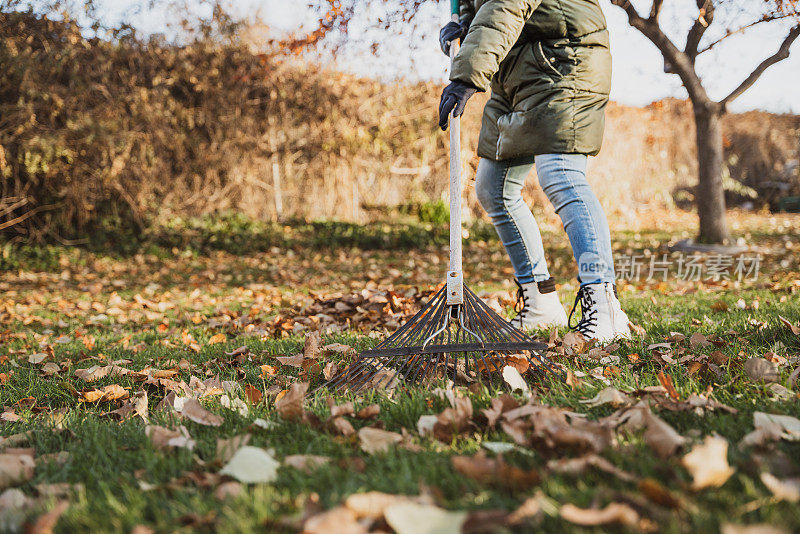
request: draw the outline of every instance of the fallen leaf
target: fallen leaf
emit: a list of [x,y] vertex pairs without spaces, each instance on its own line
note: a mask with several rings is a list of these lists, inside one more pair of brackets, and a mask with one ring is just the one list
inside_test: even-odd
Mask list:
[[358,419],[365,420],[372,419],[380,414],[380,406],[377,404],[373,404],[365,407],[360,410],[355,414]]
[[518,525],[528,520],[536,518],[542,513],[542,508],[538,498],[534,497],[530,497],[523,502],[522,505],[509,515],[506,520],[506,524],[513,526]]
[[340,434],[346,437],[348,437],[355,434],[355,429],[349,421],[342,417],[336,417],[331,420],[334,429]]
[[450,512],[432,505],[409,503],[400,503],[388,507],[385,511],[384,517],[389,526],[395,530],[396,534],[460,534],[468,516],[467,512]]
[[116,365],[109,365],[107,366],[95,366],[84,369],[76,369],[74,373],[76,377],[83,379],[84,381],[91,382],[107,377],[123,376],[131,372],[127,369]]
[[778,378],[778,369],[776,364],[765,359],[753,357],[747,360],[744,365],[744,371],[750,379],[755,382],[777,382]]
[[18,485],[29,480],[33,477],[35,466],[32,452],[25,451],[24,453],[4,453],[0,454],[0,491],[9,487]]
[[502,373],[504,381],[507,383],[511,391],[520,391],[524,394],[529,394],[529,389],[528,385],[523,378],[520,373],[514,366],[506,365],[503,369]]
[[579,401],[584,404],[586,404],[590,407],[595,407],[607,404],[614,406],[628,405],[631,401],[630,398],[624,393],[612,387],[607,387],[599,392],[596,396],[591,399]]
[[63,500],[57,502],[51,510],[45,514],[39,517],[30,529],[30,534],[52,534],[53,530],[61,516],[65,512],[69,505],[69,501]]
[[145,433],[150,439],[155,449],[160,450],[166,450],[176,448],[185,448],[192,451],[196,443],[190,436],[188,431],[184,426],[180,426],[175,430],[155,425],[149,425],[145,427]]
[[306,520],[303,525],[303,534],[329,534],[333,533],[342,534],[366,534],[368,529],[357,522],[355,514],[350,510],[343,506],[339,506],[330,510],[313,516]]
[[417,426],[418,433],[423,437],[433,433],[433,430],[438,420],[438,415],[422,415],[418,421]]
[[215,344],[224,343],[227,339],[226,335],[222,333],[219,333],[214,335],[209,339],[208,344],[211,345]]
[[540,474],[534,470],[527,470],[514,466],[509,465],[501,458],[488,458],[482,450],[474,456],[452,456],[451,461],[454,468],[461,474],[482,484],[506,488],[514,490],[526,490],[540,483]]
[[761,473],[761,482],[769,489],[778,500],[784,500],[793,503],[800,501],[800,478],[788,479],[780,479],[769,473]]
[[790,329],[793,334],[797,336],[800,336],[800,324],[796,325],[795,325],[787,319],[781,316],[779,316],[779,320],[786,326]]
[[710,487],[721,487],[735,471],[727,462],[728,441],[718,436],[707,436],[703,443],[695,446],[692,451],[683,457],[682,463],[693,477],[692,489],[698,490]]
[[304,342],[303,353],[303,357],[307,359],[315,359],[319,358],[320,353],[321,337],[319,332],[315,331],[306,335]]
[[626,504],[616,503],[611,503],[602,509],[585,509],[579,508],[571,504],[566,504],[561,507],[560,512],[561,517],[574,524],[585,526],[596,526],[612,524],[620,524],[630,526],[634,526],[638,524],[639,520],[639,516],[636,511]]
[[248,444],[251,438],[251,434],[244,434],[227,439],[217,439],[216,455],[216,459],[223,463],[229,462],[230,460],[239,449]]
[[636,477],[618,468],[601,456],[594,454],[590,454],[577,458],[570,458],[554,460],[550,460],[547,464],[548,469],[555,472],[573,475],[578,475],[582,474],[590,467],[594,467],[601,471],[611,474],[622,480],[629,482],[636,480]]
[[309,473],[329,463],[330,458],[324,456],[312,455],[291,455],[284,458],[284,465]]
[[304,415],[304,406],[305,396],[310,384],[297,382],[292,384],[290,388],[286,394],[276,400],[275,406],[278,413],[282,418],[289,420],[298,420]]
[[383,453],[387,452],[392,446],[402,441],[402,437],[400,434],[370,427],[364,427],[358,431],[360,446],[363,451],[370,454]]
[[229,481],[221,483],[215,490],[214,494],[217,499],[221,501],[238,497],[242,493],[244,489],[241,483],[234,481]]
[[800,420],[791,416],[771,414],[767,414],[763,412],[754,412],[754,422],[755,430],[744,437],[741,442],[741,446],[764,446],[767,442],[782,439],[789,441],[800,441]]
[[185,400],[181,409],[180,413],[195,423],[207,426],[221,426],[224,421],[224,418],[205,409],[196,398],[190,397]]
[[697,333],[693,333],[689,340],[691,348],[710,346],[711,344],[703,334]]
[[302,354],[295,354],[297,355],[281,357],[281,355],[275,358],[283,365],[294,367],[302,369],[305,358]]
[[244,446],[237,450],[226,466],[220,472],[220,474],[229,476],[245,484],[266,483],[274,482],[277,478],[278,469],[281,465],[270,453],[261,448],[249,446]]
[[390,494],[374,491],[364,493],[352,494],[345,499],[344,506],[353,512],[358,519],[365,518],[375,520],[383,519],[386,509],[393,505],[414,502],[413,498],[407,496]]
[[99,389],[97,389],[81,392],[82,400],[84,402],[93,403],[109,401],[121,400],[128,397],[128,391],[120,385],[112,384]]
[[257,405],[263,399],[263,395],[262,391],[255,387],[247,383],[244,387],[244,392],[245,396],[250,404]]
[[140,416],[145,423],[149,422],[148,401],[148,396],[146,391],[140,391],[135,393],[133,397],[128,400],[123,406],[109,413],[117,416],[124,420],[134,416]]
[[680,400],[680,396],[675,387],[673,380],[671,376],[666,374],[662,371],[659,371],[657,375],[659,382],[663,386],[667,393],[673,400],[678,401]]

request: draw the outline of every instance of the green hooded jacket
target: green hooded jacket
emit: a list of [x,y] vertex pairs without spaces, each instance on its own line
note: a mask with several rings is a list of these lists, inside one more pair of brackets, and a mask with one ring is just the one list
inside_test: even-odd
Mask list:
[[471,84],[483,92],[491,89],[491,97],[484,111],[478,150],[480,157],[502,160],[548,153],[573,153],[596,155],[601,147],[604,128],[604,116],[611,85],[611,59],[606,22],[598,0],[460,0],[461,23],[469,26],[469,31],[454,62],[450,79]]

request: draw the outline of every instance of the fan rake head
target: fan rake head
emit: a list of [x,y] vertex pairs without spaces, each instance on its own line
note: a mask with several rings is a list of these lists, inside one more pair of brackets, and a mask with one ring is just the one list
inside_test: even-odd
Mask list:
[[540,354],[548,345],[534,341],[497,314],[465,285],[463,304],[451,305],[447,303],[447,288],[443,287],[412,319],[374,349],[362,352],[350,366],[326,384],[331,389],[345,388],[353,392],[390,387],[400,382],[415,384],[449,379],[456,383],[459,378],[480,379],[502,372],[508,361],[512,360],[534,372],[551,373],[563,380],[563,372]]

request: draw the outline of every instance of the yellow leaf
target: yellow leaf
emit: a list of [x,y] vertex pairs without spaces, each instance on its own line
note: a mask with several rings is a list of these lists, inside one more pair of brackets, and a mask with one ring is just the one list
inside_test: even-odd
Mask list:
[[222,333],[218,333],[210,338],[208,344],[217,344],[225,342],[227,340],[226,335]]

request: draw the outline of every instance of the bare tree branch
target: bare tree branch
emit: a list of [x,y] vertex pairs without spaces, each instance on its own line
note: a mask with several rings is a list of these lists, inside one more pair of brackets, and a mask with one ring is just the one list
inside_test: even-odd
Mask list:
[[629,24],[641,32],[657,47],[671,67],[674,73],[678,74],[691,99],[697,103],[712,104],[695,70],[694,65],[689,56],[678,48],[663,31],[655,20],[643,18],[629,0],[611,0],[612,4],[622,8],[628,16]]
[[800,35],[800,25],[793,27],[776,53],[763,61],[754,70],[742,83],[720,102],[724,108],[725,107],[740,96],[755,83],[768,68],[777,63],[788,58],[790,54],[790,48],[794,42]]
[[770,22],[778,20],[782,20],[788,18],[793,17],[793,15],[787,14],[780,14],[778,15],[770,15],[745,25],[735,30],[727,30],[725,35],[713,41],[697,52],[697,56],[709,51],[729,37],[743,32],[753,27],[765,22]]
[[649,19],[652,21],[657,22],[663,5],[663,0],[653,0],[650,13]]
[[697,56],[699,44],[708,27],[713,23],[715,8],[712,0],[696,0],[699,11],[698,16],[694,24],[688,34],[685,48],[685,52],[688,56],[691,62],[694,63]]

